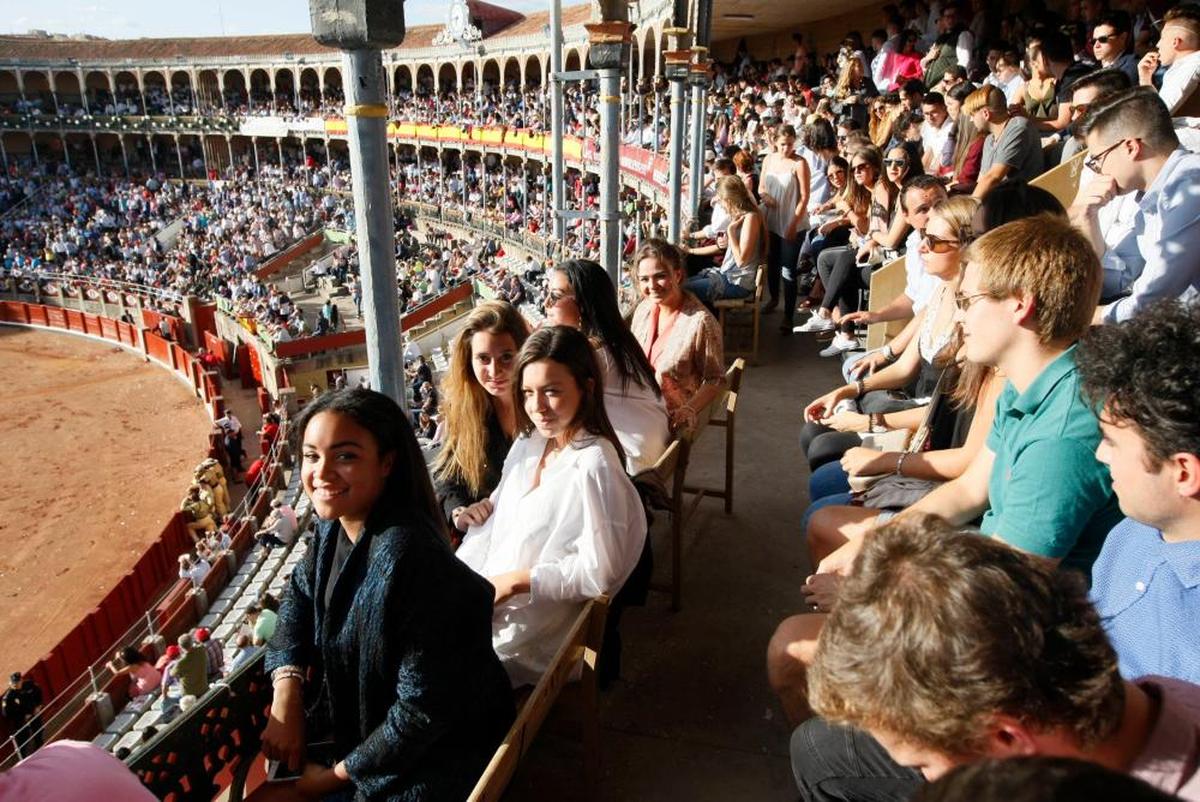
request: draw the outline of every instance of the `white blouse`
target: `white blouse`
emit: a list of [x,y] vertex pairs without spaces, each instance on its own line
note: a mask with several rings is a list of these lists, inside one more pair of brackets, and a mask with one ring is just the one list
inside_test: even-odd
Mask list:
[[615,361],[607,347],[595,348],[604,386],[604,405],[625,455],[625,468],[631,476],[652,467],[670,443],[670,428],[665,400],[632,379],[622,389],[620,373]]
[[531,570],[531,591],[516,595],[494,608],[493,645],[514,686],[536,683],[549,665],[584,601],[602,594],[615,595],[635,568],[646,538],[646,520],[641,501],[609,441],[583,433],[544,468],[538,487],[530,489],[548,440],[537,432],[516,439],[506,459],[500,482],[492,494],[493,513],[483,525],[469,528],[456,555],[485,579],[514,570]]

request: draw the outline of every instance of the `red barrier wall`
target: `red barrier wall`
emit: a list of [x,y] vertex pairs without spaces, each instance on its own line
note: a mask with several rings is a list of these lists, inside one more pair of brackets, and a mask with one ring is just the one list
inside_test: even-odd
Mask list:
[[[180,513],[176,512],[164,528],[157,541],[151,545],[134,566],[94,609],[27,673],[40,685],[47,701],[62,692],[134,624],[168,583],[177,581],[177,556],[191,550],[192,542]],[[52,306],[5,301],[0,303],[0,321],[44,326],[83,333],[140,348],[137,329],[127,323]],[[195,386],[201,372],[191,372],[195,359],[182,348],[163,339],[153,331],[145,331],[147,354],[167,365],[178,364],[177,372]],[[202,398],[207,401],[203,392],[211,390],[213,399],[220,394],[215,382],[210,379],[199,381]],[[45,715],[54,715],[54,706],[49,705]]]

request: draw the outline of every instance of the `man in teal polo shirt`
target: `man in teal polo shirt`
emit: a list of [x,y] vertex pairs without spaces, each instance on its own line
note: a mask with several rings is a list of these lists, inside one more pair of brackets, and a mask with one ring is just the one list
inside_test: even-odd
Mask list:
[[1086,240],[1063,219],[1045,215],[1013,222],[984,235],[970,247],[957,299],[967,361],[994,366],[1009,380],[997,403],[995,419],[986,444],[962,476],[940,487],[911,509],[936,514],[955,524],[966,524],[982,515],[981,531],[1020,549],[1088,573],[1108,531],[1121,519],[1107,467],[1096,460],[1095,451],[1101,436],[1095,412],[1082,398],[1074,345],[1087,329],[1101,286],[1101,269]]
[[[981,519],[980,531],[1018,548],[1088,574],[1109,530],[1121,519],[1107,467],[1094,457],[1101,436],[1095,412],[1083,399],[1074,359],[1075,343],[1088,328],[1101,285],[1101,268],[1087,241],[1062,218],[1043,215],[1009,223],[984,235],[966,251],[964,273],[956,298],[967,361],[996,367],[1009,380],[998,401],[993,426],[986,443],[962,475],[933,491],[909,510],[941,516],[953,524],[964,525]],[[822,562],[819,571],[845,573],[858,550],[857,537]]]

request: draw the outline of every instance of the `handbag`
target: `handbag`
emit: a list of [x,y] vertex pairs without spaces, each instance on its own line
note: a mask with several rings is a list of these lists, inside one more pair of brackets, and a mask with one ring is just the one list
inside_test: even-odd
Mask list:
[[[918,453],[924,450],[929,438],[933,416],[940,404],[944,383],[949,366],[941,371],[934,388],[931,400],[921,424],[915,432],[904,429],[891,430],[880,433],[868,433],[861,436],[864,447],[886,452],[901,451],[908,453]],[[857,497],[866,493],[879,481],[888,477],[896,477],[892,472],[865,476],[850,476],[848,480],[852,496]]]

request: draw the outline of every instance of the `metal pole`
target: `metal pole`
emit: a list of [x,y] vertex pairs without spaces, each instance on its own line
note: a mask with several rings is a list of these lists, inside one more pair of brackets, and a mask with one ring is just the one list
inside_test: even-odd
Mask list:
[[564,235],[564,222],[558,213],[565,208],[563,190],[564,186],[562,141],[564,133],[563,122],[563,86],[557,75],[563,70],[562,51],[563,47],[562,8],[561,0],[551,0],[550,25],[551,116],[552,206],[551,216],[554,240],[561,243]]
[[683,78],[672,78],[671,83],[669,161],[669,195],[668,238],[671,243],[678,243],[681,237],[683,148],[685,135],[686,113],[685,89]]
[[620,219],[618,205],[620,190],[619,164],[620,132],[620,88],[621,72],[619,67],[608,67],[600,70],[600,95],[599,99],[600,125],[600,261],[612,280],[614,287],[620,287]]
[[698,220],[701,195],[703,186],[704,166],[706,87],[700,84],[692,85],[692,111],[691,128],[692,136],[689,209],[689,214],[692,221]]
[[344,69],[350,79],[343,84],[349,90],[345,99],[356,228],[370,381],[371,387],[391,397],[407,412],[402,356],[400,312],[397,291],[392,207],[387,178],[386,128],[387,112],[381,50],[351,50],[344,53]]

